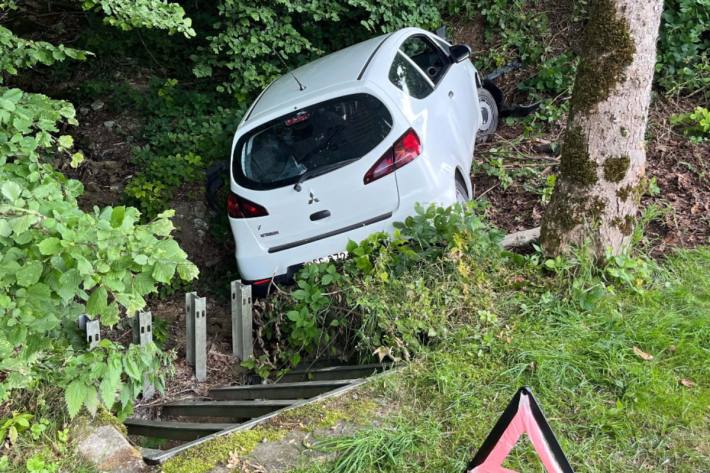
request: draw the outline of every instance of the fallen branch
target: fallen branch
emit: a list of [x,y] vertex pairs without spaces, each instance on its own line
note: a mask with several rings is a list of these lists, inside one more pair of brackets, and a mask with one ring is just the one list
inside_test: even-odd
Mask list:
[[506,235],[500,244],[505,248],[517,248],[526,246],[533,242],[538,240],[540,236],[540,227],[521,231]]

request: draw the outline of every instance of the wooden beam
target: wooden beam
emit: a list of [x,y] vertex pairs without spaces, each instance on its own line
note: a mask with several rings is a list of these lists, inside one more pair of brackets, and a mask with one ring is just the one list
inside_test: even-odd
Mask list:
[[535,228],[521,231],[506,235],[500,244],[505,248],[517,248],[526,246],[540,239],[540,226]]

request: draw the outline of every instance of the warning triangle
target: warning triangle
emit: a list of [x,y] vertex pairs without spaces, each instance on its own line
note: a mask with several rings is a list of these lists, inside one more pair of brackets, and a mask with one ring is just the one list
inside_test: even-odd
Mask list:
[[518,473],[502,466],[505,459],[523,434],[527,434],[535,450],[548,473],[574,473],[559,444],[536,401],[528,388],[523,387],[517,392],[480,448],[466,470],[467,473]]

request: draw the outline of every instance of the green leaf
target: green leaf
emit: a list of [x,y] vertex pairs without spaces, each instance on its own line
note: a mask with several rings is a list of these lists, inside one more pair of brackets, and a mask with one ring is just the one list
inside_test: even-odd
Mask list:
[[177,269],[178,274],[180,278],[184,281],[191,281],[199,276],[199,270],[196,265],[190,262],[187,262],[178,264]]
[[13,181],[9,181],[2,184],[0,191],[5,198],[11,202],[15,202],[19,197],[22,190],[19,184]]
[[43,255],[54,255],[60,252],[62,248],[59,239],[55,237],[50,237],[43,240],[38,244],[38,248]]
[[107,301],[107,290],[103,287],[100,286],[93,290],[86,305],[86,309],[88,314],[96,316],[101,314],[105,312],[108,306]]
[[175,272],[176,268],[176,263],[170,262],[157,262],[154,266],[152,274],[153,278],[157,281],[166,284],[170,282]]
[[147,255],[143,254],[138,254],[133,257],[133,261],[139,265],[143,265],[147,264],[148,260],[148,259]]
[[39,281],[43,271],[43,264],[39,261],[30,261],[25,264],[21,269],[17,271],[16,275],[17,283],[22,286],[27,287],[32,285]]
[[125,216],[126,210],[125,206],[121,206],[113,208],[111,215],[111,226],[115,228],[120,227],[123,222]]
[[86,405],[87,411],[91,414],[92,418],[96,414],[98,406],[98,398],[96,389],[92,387],[86,387],[86,396],[84,402],[85,407]]
[[65,401],[69,415],[72,418],[76,416],[80,410],[87,396],[88,389],[83,382],[76,380],[68,385],[65,391]]
[[3,218],[4,219],[0,219],[0,237],[7,237],[11,235],[12,233],[12,228],[7,220]]
[[147,273],[140,273],[135,276],[133,280],[133,290],[137,292],[142,295],[150,293],[156,290],[153,277]]
[[132,356],[128,355],[124,358],[124,369],[127,375],[133,379],[140,382],[142,381],[142,376],[141,371],[137,363]]
[[93,273],[93,267],[87,259],[82,256],[77,256],[76,258],[77,268],[80,274],[83,276],[89,275]]
[[67,149],[72,148],[74,143],[73,141],[73,137],[70,135],[63,135],[58,138],[58,143],[61,148]]
[[72,154],[71,157],[70,166],[73,168],[77,168],[85,159],[85,157],[82,151],[78,151],[78,152]]
[[62,274],[59,279],[59,287],[57,288],[57,292],[64,301],[68,301],[74,298],[80,290],[80,286],[82,279],[80,273],[75,269],[70,269]]

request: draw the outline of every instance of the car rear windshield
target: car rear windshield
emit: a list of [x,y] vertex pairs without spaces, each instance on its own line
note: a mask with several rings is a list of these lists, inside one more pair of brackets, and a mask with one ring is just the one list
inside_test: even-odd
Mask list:
[[256,189],[271,189],[295,183],[337,169],[366,155],[385,139],[392,127],[392,117],[384,104],[372,95],[362,93],[345,96],[319,103],[273,120],[253,130],[241,137],[236,146],[233,162],[235,180],[245,187]]

